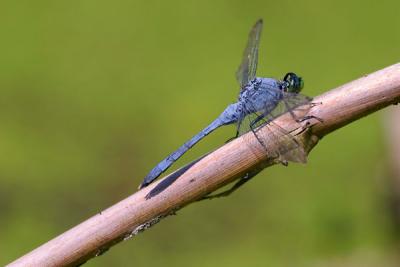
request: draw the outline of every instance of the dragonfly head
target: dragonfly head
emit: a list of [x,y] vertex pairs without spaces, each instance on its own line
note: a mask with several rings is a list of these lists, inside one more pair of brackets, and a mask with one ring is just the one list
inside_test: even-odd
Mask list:
[[303,79],[299,76],[298,76],[294,73],[290,72],[285,75],[283,80],[284,84],[284,88],[287,92],[294,93],[299,93],[302,89],[304,85],[304,83]]

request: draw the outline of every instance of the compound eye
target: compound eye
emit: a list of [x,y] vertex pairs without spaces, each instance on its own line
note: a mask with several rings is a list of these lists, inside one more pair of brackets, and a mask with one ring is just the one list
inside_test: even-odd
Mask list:
[[293,79],[292,74],[293,73],[288,72],[290,73],[288,73],[285,75],[283,80],[289,83],[290,85],[292,80]]
[[303,89],[304,85],[304,81],[300,76],[299,79],[299,88],[300,90]]

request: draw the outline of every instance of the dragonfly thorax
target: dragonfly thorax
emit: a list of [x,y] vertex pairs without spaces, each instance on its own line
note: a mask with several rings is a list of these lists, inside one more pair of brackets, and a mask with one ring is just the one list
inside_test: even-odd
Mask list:
[[251,113],[258,112],[262,112],[267,106],[271,107],[276,106],[283,97],[282,86],[282,82],[272,78],[261,78],[257,77],[251,81],[242,89],[240,93],[238,102],[243,106],[244,115]]

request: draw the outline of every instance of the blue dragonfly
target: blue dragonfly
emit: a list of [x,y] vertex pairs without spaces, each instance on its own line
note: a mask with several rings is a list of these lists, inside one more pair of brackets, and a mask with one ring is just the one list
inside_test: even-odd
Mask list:
[[[236,73],[236,78],[240,86],[240,92],[237,102],[230,104],[215,120],[155,166],[144,179],[138,189],[145,187],[151,183],[164,172],[185,153],[201,140],[216,129],[222,126],[237,123],[237,129],[235,137],[247,132],[252,131],[263,146],[262,138],[257,135],[257,130],[260,126],[271,125],[274,118],[286,112],[290,112],[296,121],[300,121],[292,111],[297,107],[311,102],[311,98],[300,94],[304,84],[303,79],[292,72],[287,73],[282,80],[271,78],[264,78],[256,77],[259,45],[263,23],[261,19],[255,23],[249,34],[248,42],[243,54],[242,61]],[[298,162],[306,162],[306,155],[303,149],[291,135],[287,132],[282,134],[279,141],[283,143],[277,151],[270,151],[265,147],[267,151],[275,154],[281,163],[287,165],[287,161]],[[274,124],[281,132],[285,130]],[[300,120],[308,119],[305,117]]]

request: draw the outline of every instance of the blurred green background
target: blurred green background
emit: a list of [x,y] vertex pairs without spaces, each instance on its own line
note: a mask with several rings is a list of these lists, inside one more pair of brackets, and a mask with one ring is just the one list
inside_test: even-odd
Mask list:
[[[281,78],[289,70],[303,75],[306,83],[304,93],[314,96],[366,74],[398,62],[400,47],[399,1],[191,1],[85,1],[1,1],[0,6],[0,123],[0,265],[4,265],[105,208],[135,192],[137,185],[153,166],[210,122],[230,103],[236,100],[238,89],[234,76],[242,54],[249,29],[258,18],[264,18],[264,29],[261,41],[258,75]],[[354,123],[324,138],[311,154],[307,165],[276,166],[268,169],[229,198],[193,204],[140,235],[116,246],[102,256],[88,262],[86,266],[395,266],[398,244],[387,203],[387,156],[381,119],[382,111]],[[235,132],[233,126],[213,133],[178,162],[177,167],[219,146]]]

